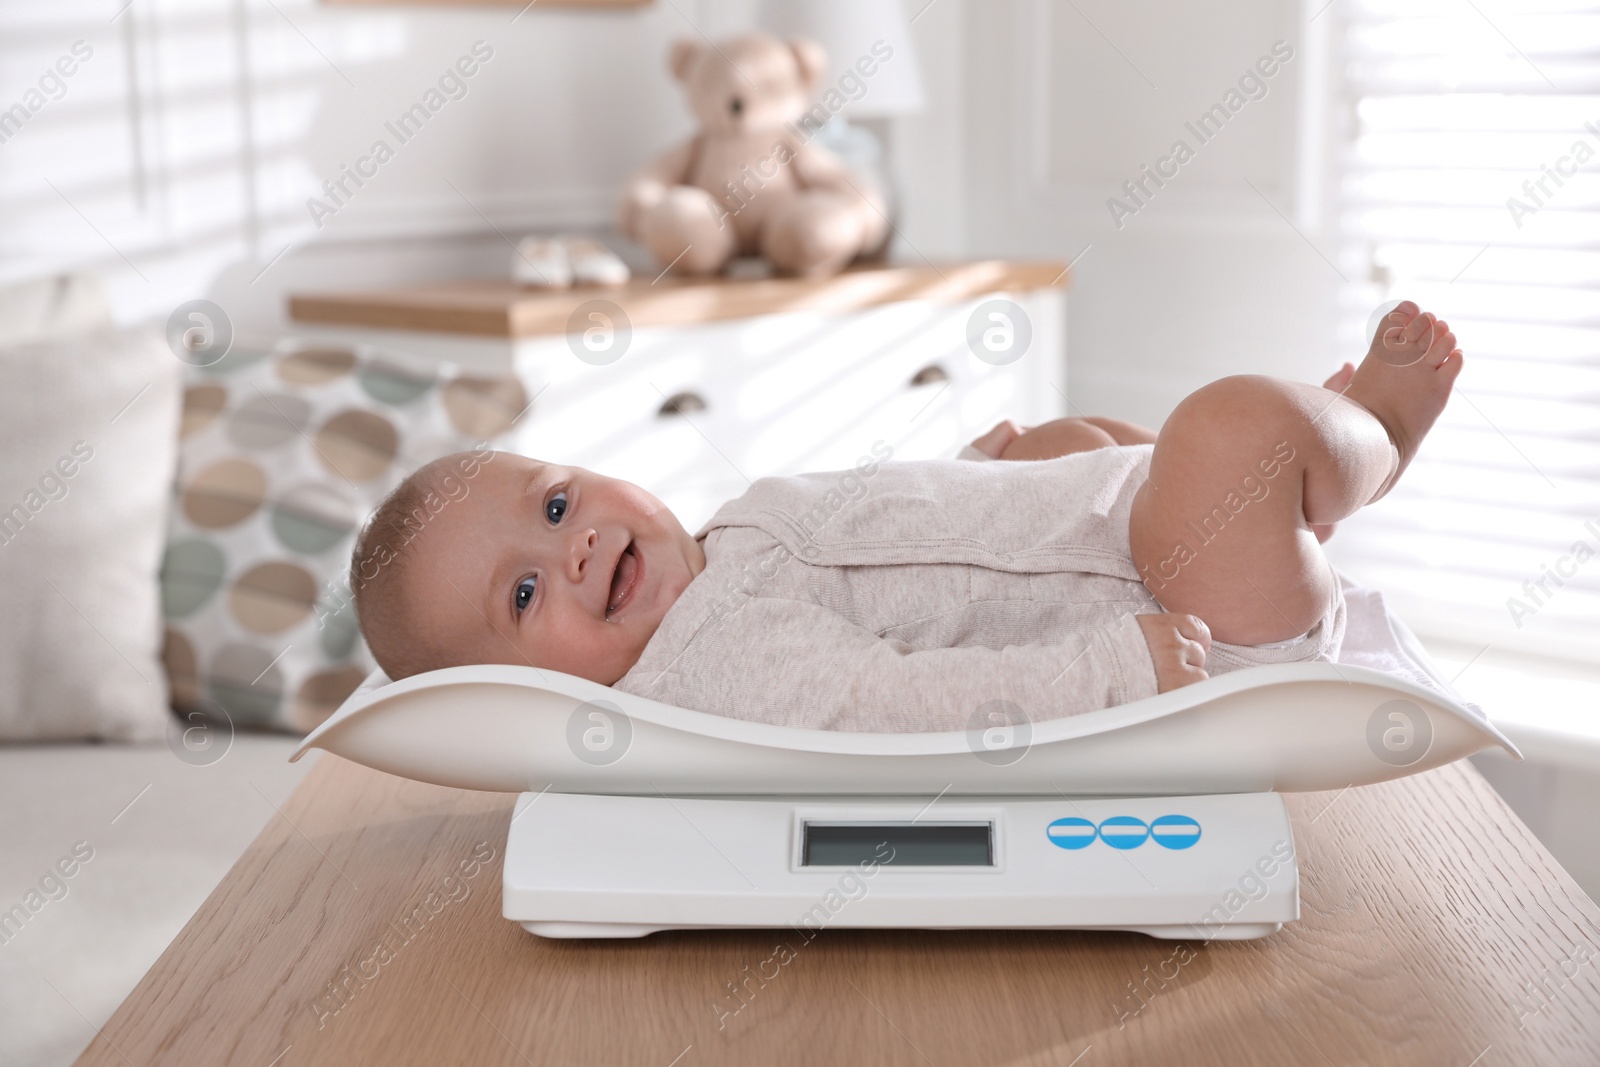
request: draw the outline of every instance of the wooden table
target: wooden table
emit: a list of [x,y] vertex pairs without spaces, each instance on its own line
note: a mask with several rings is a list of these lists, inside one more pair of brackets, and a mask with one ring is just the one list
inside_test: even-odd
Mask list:
[[408,782],[325,755],[79,1059],[79,1065],[216,1064],[641,1065],[776,1064],[995,1065],[1216,1064],[1593,1065],[1600,1062],[1600,911],[1467,763],[1382,785],[1287,797],[1303,871],[1301,919],[1262,941],[1194,945],[1129,934],[1041,932],[824,931],[807,944],[790,931],[664,933],[636,941],[540,941],[500,916],[499,868],[513,796],[459,791]]

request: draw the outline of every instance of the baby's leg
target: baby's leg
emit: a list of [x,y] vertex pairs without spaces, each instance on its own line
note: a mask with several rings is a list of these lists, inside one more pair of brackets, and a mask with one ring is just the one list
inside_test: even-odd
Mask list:
[[1463,358],[1446,326],[1407,302],[1386,319],[1371,350],[1344,392],[1252,374],[1227,377],[1200,389],[1178,405],[1155,440],[1149,478],[1134,497],[1129,532],[1133,561],[1151,592],[1166,611],[1199,615],[1217,641],[1251,645],[1288,639],[1305,633],[1324,615],[1335,580],[1310,525],[1334,523],[1388,492],[1446,403]]

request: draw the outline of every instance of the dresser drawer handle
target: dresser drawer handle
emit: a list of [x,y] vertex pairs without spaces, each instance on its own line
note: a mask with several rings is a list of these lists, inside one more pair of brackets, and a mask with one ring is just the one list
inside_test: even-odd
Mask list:
[[942,366],[936,363],[932,363],[922,368],[911,377],[909,384],[913,387],[917,387],[949,381],[950,376]]
[[674,394],[666,399],[661,405],[657,413],[658,417],[664,417],[674,415],[684,415],[702,412],[708,409],[707,401],[698,392],[687,391]]

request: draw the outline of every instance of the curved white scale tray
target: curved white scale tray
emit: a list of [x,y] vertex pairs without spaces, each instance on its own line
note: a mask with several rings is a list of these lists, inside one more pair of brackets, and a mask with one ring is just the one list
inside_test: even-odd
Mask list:
[[[1315,662],[1255,667],[1226,674],[1130,704],[1033,723],[1025,752],[985,753],[975,732],[865,733],[803,729],[743,721],[662,704],[562,673],[510,665],[477,665],[430,672],[392,683],[377,673],[302,742],[291,761],[315,746],[385,772],[444,786],[494,791],[637,795],[1112,795],[1143,796],[1323,790],[1387,780],[1434,768],[1496,744],[1520,759],[1517,749],[1485,719],[1439,693],[1394,675],[1358,666]],[[575,741],[590,723],[588,701],[623,714],[604,764]]]

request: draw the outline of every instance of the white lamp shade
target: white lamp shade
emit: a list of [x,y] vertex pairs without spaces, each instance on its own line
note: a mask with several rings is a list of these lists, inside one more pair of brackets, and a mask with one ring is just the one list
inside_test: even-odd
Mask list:
[[[889,117],[919,111],[924,105],[923,88],[910,29],[901,0],[763,0],[761,21],[772,33],[785,38],[807,38],[820,44],[827,52],[829,68],[820,85],[819,94],[836,87],[847,100],[842,112],[854,118]],[[856,64],[865,57],[872,72],[866,76]],[[853,81],[839,82],[848,74],[865,85],[863,90]],[[891,58],[881,59],[887,46]]]

